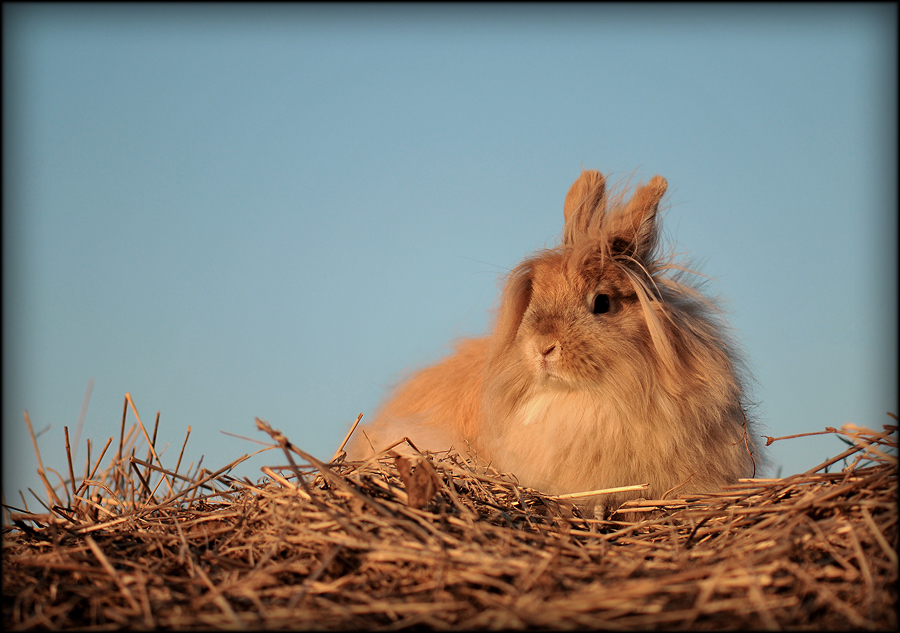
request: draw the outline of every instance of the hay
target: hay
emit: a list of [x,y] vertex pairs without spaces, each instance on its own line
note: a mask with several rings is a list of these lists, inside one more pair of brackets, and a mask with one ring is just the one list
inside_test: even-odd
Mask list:
[[[575,629],[897,628],[897,498],[896,425],[878,433],[853,427],[830,431],[850,444],[847,451],[811,472],[781,479],[749,479],[718,493],[680,498],[629,502],[620,510],[638,521],[584,519],[569,501],[521,488],[493,470],[473,466],[454,452],[407,458],[388,453],[364,463],[345,463],[341,452],[326,465],[292,445],[282,434],[259,422],[286,456],[288,465],[262,469],[267,476],[258,484],[232,478],[227,472],[247,456],[215,472],[179,473],[181,458],[172,470],[162,466],[152,440],[125,395],[138,422],[125,434],[124,418],[118,449],[98,476],[102,455],[88,464],[79,483],[73,474],[54,489],[40,465],[48,496],[41,513],[7,504],[3,533],[3,623],[5,629],[231,628],[352,629],[421,627],[463,629]],[[139,437],[146,441],[147,460],[134,456]],[[843,459],[846,466],[838,472],[823,472]]]

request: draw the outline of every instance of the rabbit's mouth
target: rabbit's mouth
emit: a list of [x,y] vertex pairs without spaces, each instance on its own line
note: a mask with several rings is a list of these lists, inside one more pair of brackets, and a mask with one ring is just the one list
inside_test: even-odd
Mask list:
[[558,339],[548,337],[540,338],[540,337],[530,342],[524,353],[530,358],[532,368],[539,383],[543,384],[549,381],[564,381],[560,366],[562,355],[561,345]]
[[564,382],[564,379],[559,370],[558,362],[540,354],[534,361],[536,371],[535,371],[537,379],[540,384],[549,384],[557,382]]
[[577,373],[573,373],[571,363],[566,361],[562,353],[558,350],[558,353],[546,354],[535,354],[532,358],[532,366],[534,379],[537,384],[555,391],[579,391],[578,387],[583,381],[579,380]]
[[597,380],[598,372],[592,368],[586,368],[578,366],[565,365],[558,360],[549,360],[544,358],[534,360],[533,367],[533,383],[539,391],[544,391],[550,393],[558,393],[563,392],[567,393],[590,392],[596,391],[598,385]]
[[539,386],[550,391],[573,391],[573,386],[572,381],[561,371],[558,363],[543,359],[537,360],[536,382]]

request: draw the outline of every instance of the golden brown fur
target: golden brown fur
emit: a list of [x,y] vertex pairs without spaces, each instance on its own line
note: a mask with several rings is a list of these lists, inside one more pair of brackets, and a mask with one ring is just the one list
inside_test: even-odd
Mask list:
[[[536,253],[513,270],[506,281],[493,332],[484,338],[461,341],[454,355],[416,374],[398,389],[371,424],[358,428],[347,450],[350,458],[364,458],[407,435],[420,449],[445,450],[453,446],[518,477],[520,483],[552,495],[643,483],[651,484],[642,496],[658,497],[679,485],[679,493],[707,491],[754,474],[759,449],[744,414],[740,361],[713,304],[683,280],[683,268],[661,260],[657,253],[659,203],[666,190],[666,181],[657,175],[629,199],[608,196],[602,174],[586,170],[571,187],[564,204],[565,222],[561,246]],[[609,508],[638,493],[599,498]]]

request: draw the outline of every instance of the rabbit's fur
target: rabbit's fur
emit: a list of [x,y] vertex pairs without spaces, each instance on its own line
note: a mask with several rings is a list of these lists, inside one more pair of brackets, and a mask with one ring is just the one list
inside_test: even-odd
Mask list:
[[630,198],[607,195],[604,178],[598,171],[584,171],[572,186],[565,200],[562,244],[523,261],[508,275],[492,334],[460,342],[454,355],[421,371],[399,387],[371,424],[357,428],[347,450],[349,459],[368,457],[407,435],[420,449],[445,450],[452,446],[517,477],[521,484],[552,495],[647,483],[649,490],[584,499],[581,505],[614,507],[630,497],[658,498],[677,486],[677,494],[708,491],[754,474],[761,457],[751,423],[746,417],[741,362],[714,305],[683,279],[685,270],[658,257],[658,206],[668,184],[657,175]]

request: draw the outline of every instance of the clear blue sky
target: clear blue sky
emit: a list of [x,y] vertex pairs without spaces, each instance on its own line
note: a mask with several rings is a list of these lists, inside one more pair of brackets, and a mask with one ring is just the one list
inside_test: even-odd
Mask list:
[[[755,375],[757,411],[769,436],[809,432],[850,422],[878,429],[897,407],[897,5],[351,6],[3,5],[3,490],[8,503],[27,485],[42,493],[22,411],[29,411],[47,465],[65,472],[64,425],[74,439],[85,390],[94,381],[76,457],[76,473],[83,470],[87,437],[97,447],[118,434],[125,392],[131,393],[146,426],[160,410],[160,446],[170,444],[163,462],[173,465],[188,425],[193,428],[186,459],[215,469],[258,447],[220,431],[268,439],[255,429],[254,416],[264,418],[313,455],[329,458],[359,411],[371,418],[384,393],[408,371],[441,357],[455,338],[484,332],[503,274],[529,252],[554,243],[561,229],[563,197],[582,167],[645,180],[658,173],[670,182],[665,235],[706,274],[726,305]],[[830,437],[776,443],[770,451],[775,474],[800,472],[843,450],[839,441]],[[257,479],[260,465],[283,463],[283,456],[268,452],[237,473]]]

